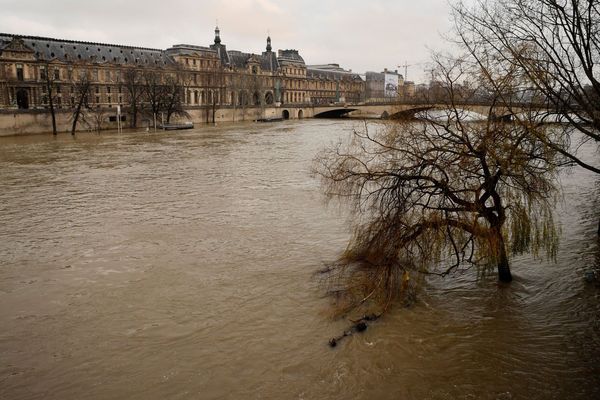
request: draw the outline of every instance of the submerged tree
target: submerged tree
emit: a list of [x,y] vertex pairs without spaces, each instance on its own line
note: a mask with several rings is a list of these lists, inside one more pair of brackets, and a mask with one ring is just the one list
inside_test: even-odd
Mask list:
[[[458,84],[467,76],[473,77],[472,70],[465,71],[465,61],[458,61],[449,66],[439,63],[437,71],[440,85],[449,100],[446,111],[428,114],[423,122],[386,124],[355,131],[351,140],[324,151],[316,158],[315,172],[322,177],[328,196],[342,199],[352,203],[355,219],[354,234],[344,254],[324,271],[332,286],[331,290],[339,296],[341,312],[374,301],[385,310],[394,300],[408,291],[418,279],[412,278],[426,274],[447,275],[454,270],[472,265],[495,267],[500,281],[511,282],[510,256],[530,251],[537,255],[543,249],[550,258],[556,255],[557,235],[552,213],[555,191],[556,151],[538,138],[552,133],[543,124],[524,118],[508,123],[496,118],[469,123],[469,113],[460,108],[455,100],[460,97],[461,103],[480,92],[479,85]],[[487,117],[492,117],[511,88],[518,87],[517,77],[509,71],[497,71],[497,79],[504,77],[502,90],[496,90]]]

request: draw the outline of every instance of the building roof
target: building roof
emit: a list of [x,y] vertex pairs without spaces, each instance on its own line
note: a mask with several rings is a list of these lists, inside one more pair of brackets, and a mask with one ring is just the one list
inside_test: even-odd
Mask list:
[[305,62],[301,56],[299,54],[298,50],[292,49],[287,49],[285,50],[278,50],[278,52],[277,56],[280,62],[288,62],[300,64],[305,64]]
[[236,68],[246,68],[249,62],[255,61],[259,65],[262,70],[270,71],[275,72],[279,67],[279,63],[276,56],[274,52],[264,52],[260,55],[251,53],[244,53],[239,51],[231,50],[228,54],[231,65]]
[[327,64],[323,65],[319,65],[307,66],[307,77],[315,79],[342,80],[346,80],[350,79],[356,81],[363,81],[360,75],[351,71],[343,70],[345,69],[340,68],[338,64]]
[[168,55],[165,51],[157,49],[110,44],[69,40],[32,36],[17,35],[0,33],[0,48],[4,48],[15,39],[20,39],[35,55],[36,59],[52,61],[50,60],[73,61],[82,60],[99,63],[135,64],[146,65],[156,65],[160,66],[172,64],[173,60]]

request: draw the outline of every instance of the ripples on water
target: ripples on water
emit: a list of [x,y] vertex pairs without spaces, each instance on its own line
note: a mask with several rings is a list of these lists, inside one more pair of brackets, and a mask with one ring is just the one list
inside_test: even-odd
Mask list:
[[[313,120],[269,125],[233,125],[182,132],[65,137],[0,138],[0,398],[15,399],[119,398],[136,399],[256,398],[279,399],[588,399],[600,397],[600,289],[583,281],[583,272],[600,267],[600,246],[595,234],[599,213],[600,184],[594,175],[578,170],[562,177],[565,193],[559,212],[564,229],[558,263],[539,262],[523,256],[513,261],[515,281],[508,290],[497,286],[494,275],[477,281],[474,270],[448,279],[433,279],[415,307],[400,310],[375,323],[365,334],[352,337],[332,352],[326,345],[328,338],[339,334],[348,324],[328,321],[313,272],[343,249],[349,236],[343,213],[324,207],[317,182],[309,176],[311,161],[317,151],[352,128],[351,122]],[[599,157],[590,150],[587,158]]]

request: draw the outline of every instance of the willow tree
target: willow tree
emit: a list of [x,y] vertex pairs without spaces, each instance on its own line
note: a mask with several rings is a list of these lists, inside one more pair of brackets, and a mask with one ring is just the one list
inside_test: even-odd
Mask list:
[[495,73],[504,84],[495,91],[486,90],[493,96],[484,119],[470,122],[472,114],[458,106],[479,95],[482,89],[476,80],[467,85],[463,79],[477,76],[464,60],[446,66],[440,61],[437,69],[439,86],[446,92],[447,103],[444,110],[430,111],[421,122],[376,124],[355,130],[351,138],[323,151],[316,159],[315,170],[321,177],[327,195],[350,203],[354,214],[354,234],[345,252],[324,271],[339,299],[342,312],[373,300],[385,310],[399,296],[406,295],[423,274],[449,275],[454,270],[474,266],[496,268],[499,281],[511,282],[510,256],[527,252],[552,257],[556,255],[557,235],[552,212],[555,194],[556,151],[538,138],[552,133],[545,125],[523,116],[512,122],[494,116],[511,110],[505,100],[511,91],[519,88],[519,80],[513,71],[494,71],[491,63],[485,73]]

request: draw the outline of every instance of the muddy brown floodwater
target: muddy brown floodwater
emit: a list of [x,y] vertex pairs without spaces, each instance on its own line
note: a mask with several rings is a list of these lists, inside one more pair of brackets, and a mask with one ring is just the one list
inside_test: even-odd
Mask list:
[[[534,261],[530,256],[513,259],[515,280],[508,289],[497,286],[494,275],[478,279],[475,271],[431,280],[414,307],[398,310],[373,324],[364,334],[351,336],[333,350],[326,343],[348,326],[348,322],[328,320],[327,304],[312,273],[343,250],[349,236],[345,213],[323,204],[318,182],[309,175],[312,158],[324,146],[349,132],[354,122],[309,120],[274,124],[229,125],[176,132],[58,136],[0,138],[0,399],[587,399],[600,398],[600,288],[584,279],[585,271],[600,270],[599,242],[595,235],[600,210],[598,178],[577,168],[562,177],[565,197],[558,208],[563,235],[557,263]],[[599,159],[591,147],[585,157]]]

